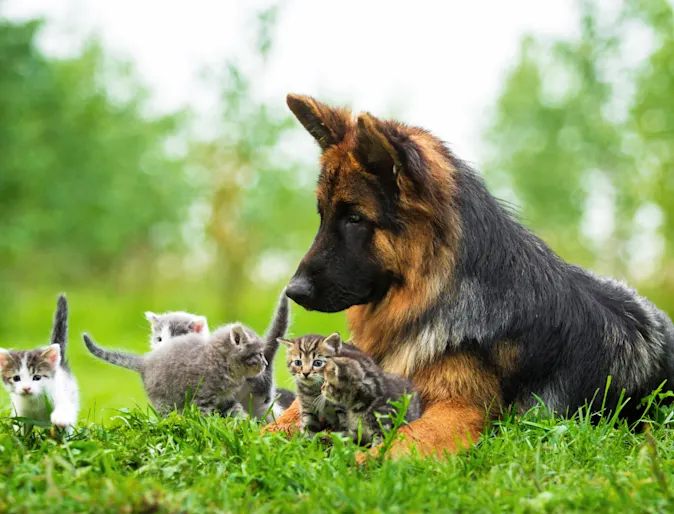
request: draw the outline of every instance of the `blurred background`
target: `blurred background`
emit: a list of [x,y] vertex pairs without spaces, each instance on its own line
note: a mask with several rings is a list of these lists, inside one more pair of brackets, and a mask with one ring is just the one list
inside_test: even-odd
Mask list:
[[[295,92],[426,127],[447,142],[455,153],[481,170],[494,193],[516,207],[523,223],[537,232],[566,260],[624,279],[672,315],[674,311],[674,5],[668,0],[581,1],[479,0],[468,2],[342,0],[339,4],[296,0],[281,2],[194,0],[188,3],[153,0],[0,0],[0,347],[28,348],[47,343],[57,293],[67,292],[71,310],[70,356],[82,390],[82,418],[105,422],[120,408],[147,405],[138,375],[95,360],[86,353],[79,334],[86,329],[100,344],[141,352],[147,350],[149,329],[143,311],[187,310],[208,316],[211,326],[238,319],[260,332],[265,330],[278,295],[311,242],[318,225],[314,195],[318,148],[285,108],[285,93]],[[346,331],[343,314],[308,313],[295,306],[292,333]],[[281,354],[277,374],[280,385],[291,386]]]

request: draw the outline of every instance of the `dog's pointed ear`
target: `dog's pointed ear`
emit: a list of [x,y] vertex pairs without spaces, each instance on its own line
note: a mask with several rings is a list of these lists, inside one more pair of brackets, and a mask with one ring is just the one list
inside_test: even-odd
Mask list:
[[352,122],[350,110],[342,108],[332,108],[308,96],[292,94],[288,94],[286,99],[288,107],[299,121],[318,143],[322,150],[326,149],[343,141]]
[[356,155],[359,161],[367,168],[376,170],[377,174],[382,175],[386,173],[390,173],[397,177],[403,169],[404,157],[396,146],[393,140],[398,134],[396,129],[391,125],[385,123],[368,113],[361,113],[357,118]]

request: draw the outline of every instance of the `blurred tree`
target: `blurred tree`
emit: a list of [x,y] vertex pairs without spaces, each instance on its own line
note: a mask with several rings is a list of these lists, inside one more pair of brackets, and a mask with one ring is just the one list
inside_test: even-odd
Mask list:
[[256,23],[254,50],[246,59],[247,75],[236,58],[228,62],[223,77],[219,78],[224,85],[217,110],[215,138],[192,145],[191,162],[199,182],[204,185],[208,207],[206,233],[215,246],[214,272],[218,278],[224,310],[229,318],[239,318],[241,314],[241,298],[247,287],[260,288],[261,284],[253,284],[253,272],[261,263],[273,257],[292,268],[308,246],[316,227],[315,201],[311,188],[299,186],[300,164],[282,151],[282,145],[290,134],[296,131],[296,122],[285,114],[279,114],[255,98],[256,93],[251,75],[258,83],[264,81],[268,56],[272,49],[271,32],[275,24],[276,6],[258,15]]
[[[494,119],[485,133],[489,149],[485,175],[494,188],[520,205],[523,219],[568,260],[635,281],[647,278],[635,264],[644,248],[657,248],[665,240],[664,258],[671,262],[674,252],[674,88],[674,29],[671,4],[664,0],[629,0],[615,19],[599,8],[597,2],[582,1],[579,37],[549,42],[529,36],[523,41],[519,61],[509,74],[497,103]],[[635,71],[624,64],[626,55],[633,49],[632,37],[636,29],[652,33],[654,43],[644,63]],[[674,314],[674,279],[642,282],[647,291],[664,307]]]
[[152,256],[181,241],[178,226],[191,202],[190,183],[184,176],[182,158],[172,157],[166,147],[167,141],[180,135],[181,117],[176,115],[148,118],[146,105],[147,93],[136,81],[129,67],[109,61],[96,43],[89,43],[77,57],[63,60],[50,59],[41,54],[35,42],[42,23],[34,21],[22,24],[0,19],[0,235],[0,268],[3,274],[3,296],[7,299],[10,284],[27,286],[41,280],[59,281],[72,277],[83,279],[118,272],[135,259],[141,258],[146,268],[152,264]]

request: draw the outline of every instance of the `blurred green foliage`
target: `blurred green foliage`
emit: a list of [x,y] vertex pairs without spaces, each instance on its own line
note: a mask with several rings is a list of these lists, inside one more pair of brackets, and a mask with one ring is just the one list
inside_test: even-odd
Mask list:
[[670,313],[674,314],[674,123],[674,17],[671,3],[666,0],[626,0],[618,13],[602,11],[598,2],[582,1],[578,37],[556,40],[528,37],[522,43],[519,61],[511,70],[496,105],[495,118],[486,132],[488,156],[485,172],[492,187],[518,205],[522,219],[567,260],[625,279]]
[[[0,297],[0,346],[21,349],[47,343],[57,292],[67,292],[71,308],[70,356],[82,390],[83,417],[107,419],[119,408],[147,402],[136,374],[96,361],[86,351],[79,335],[85,330],[105,345],[143,352],[148,346],[148,328],[143,311],[187,310],[207,315],[212,327],[237,319],[263,333],[280,293],[312,239],[318,224],[311,180],[298,187],[298,174],[313,175],[279,150],[297,125],[288,117],[255,100],[253,80],[265,74],[276,10],[262,12],[254,26],[251,52],[258,66],[250,59],[245,62],[255,77],[242,73],[238,57],[212,75],[210,85],[220,91],[209,135],[197,135],[198,117],[189,111],[154,117],[148,104],[150,96],[127,63],[114,61],[93,41],[72,59],[55,59],[42,54],[36,43],[42,23],[0,21]],[[343,316],[306,313],[295,307],[293,333],[346,331]],[[276,366],[279,384],[292,388],[281,354]]]

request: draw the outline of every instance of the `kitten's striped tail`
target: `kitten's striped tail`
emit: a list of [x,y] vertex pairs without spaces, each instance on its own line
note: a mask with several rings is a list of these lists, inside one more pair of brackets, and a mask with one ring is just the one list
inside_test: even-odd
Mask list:
[[67,340],[68,334],[68,306],[66,298],[64,294],[58,296],[57,307],[54,316],[50,344],[58,344],[60,348],[61,361],[61,365],[64,369],[69,370],[69,366],[66,355]]
[[91,338],[85,333],[83,337],[85,344],[90,352],[95,356],[114,365],[139,372],[143,371],[145,363],[144,357],[117,351],[113,351],[107,350],[95,344]]
[[279,298],[272,322],[268,328],[264,338],[265,350],[264,355],[270,365],[271,365],[279,347],[277,339],[285,336],[290,324],[289,307],[289,300],[284,289]]

